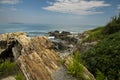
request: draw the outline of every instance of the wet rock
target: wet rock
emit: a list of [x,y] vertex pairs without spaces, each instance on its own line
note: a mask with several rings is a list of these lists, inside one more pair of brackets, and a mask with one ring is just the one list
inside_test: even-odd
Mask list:
[[64,40],[66,41],[70,44],[76,44],[78,40],[79,39],[77,39],[74,37],[68,37]]
[[61,34],[59,31],[55,31],[53,32],[49,32],[50,36],[55,36],[55,38],[62,39],[65,37],[67,37],[67,35],[71,35],[71,33],[66,31],[62,31]]
[[56,30],[57,31],[51,32],[49,32],[50,37],[51,36],[55,36],[55,38],[59,38],[60,32]]
[[66,31],[62,31],[61,34],[61,35],[68,36],[66,35],[71,35],[71,33]]
[[65,45],[70,44],[76,44],[78,40],[77,38],[72,35],[74,34],[70,34],[72,33],[66,31],[62,31],[61,34],[59,31],[55,31],[53,32],[49,32],[50,36],[55,36],[56,39],[60,39],[61,40],[66,42],[64,43],[68,43]]

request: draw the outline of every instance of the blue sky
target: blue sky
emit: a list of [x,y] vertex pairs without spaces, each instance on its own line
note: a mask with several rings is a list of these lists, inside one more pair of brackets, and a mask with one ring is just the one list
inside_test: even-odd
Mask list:
[[73,24],[90,25],[103,25],[105,24],[109,21],[111,17],[117,15],[120,11],[120,0],[0,0],[0,23],[9,23],[13,22],[28,23],[32,23],[49,24]]

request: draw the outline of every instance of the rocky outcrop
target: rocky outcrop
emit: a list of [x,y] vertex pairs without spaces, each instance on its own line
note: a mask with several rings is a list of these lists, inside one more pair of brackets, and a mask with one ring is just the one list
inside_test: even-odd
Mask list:
[[65,31],[60,32],[58,31],[52,31],[54,32],[49,32],[49,33],[50,36],[54,36],[55,37],[55,41],[53,41],[54,45],[55,45],[54,49],[58,52],[61,54],[59,54],[61,58],[63,58],[69,55],[70,54],[72,54],[76,49],[76,45],[78,41],[78,38],[75,36],[78,34],[73,34],[69,32]]
[[60,32],[56,30],[57,31],[51,32],[49,32],[50,36],[55,36],[55,37],[60,39],[61,37],[61,39],[67,36],[67,35],[71,35],[71,33],[66,31],[64,31]]
[[16,57],[20,55],[20,52],[16,54],[13,54],[13,46],[15,48],[16,45],[19,46],[20,48],[17,48],[18,49],[19,49],[18,51],[20,51],[20,49],[22,47],[20,47],[22,45],[20,44],[19,43],[17,39],[17,37],[21,35],[22,36],[26,36],[27,38],[27,34],[25,33],[19,32],[15,32],[17,33],[11,33],[1,34],[0,37],[0,59],[4,59],[9,58],[12,60],[15,60],[13,59],[18,58]]
[[26,33],[18,32],[16,33],[9,33],[0,35],[0,57],[5,59],[7,58],[11,58],[11,59],[16,61],[18,64],[21,70],[25,76],[26,78],[26,80],[53,80],[53,78],[51,74],[57,70],[59,70],[60,64],[60,59],[59,57],[53,49],[52,49],[54,45],[53,44],[47,37],[35,37],[29,38]]
[[69,44],[76,44],[78,40],[69,32],[65,31],[63,31],[60,33],[59,31],[55,31],[53,32],[49,32],[49,35],[52,36],[53,36],[58,39],[65,41]]
[[[17,32],[15,33],[11,33],[1,34],[0,37],[0,59],[1,59],[5,60],[7,58],[8,60],[8,58],[12,61],[16,61],[20,69],[24,75],[26,79],[27,80],[76,80],[76,78],[75,78],[70,75],[68,75],[66,69],[61,64],[61,59],[58,55],[56,51],[55,53],[54,47],[55,49],[55,44],[52,43],[48,38],[44,36],[38,37],[27,37],[29,36],[25,33],[21,32]],[[90,78],[90,80],[94,80],[94,78],[86,68],[84,68],[84,75],[88,78],[86,79]],[[65,46],[65,44],[59,44],[62,50],[63,49],[70,48],[70,49],[74,47],[75,46],[70,45]],[[66,64],[67,60],[69,63],[69,59],[67,58],[63,58],[66,59],[65,62]],[[64,34],[68,35],[70,33],[64,32]],[[2,60],[0,60],[1,63]],[[56,33],[58,33],[57,31]]]

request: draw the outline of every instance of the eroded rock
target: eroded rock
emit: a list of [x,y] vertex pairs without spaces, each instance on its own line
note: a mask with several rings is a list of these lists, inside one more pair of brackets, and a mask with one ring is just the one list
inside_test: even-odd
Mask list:
[[2,59],[4,54],[5,59],[7,57],[11,57],[11,56],[8,55],[12,55],[12,58],[13,59],[17,62],[21,70],[25,76],[27,80],[53,80],[53,78],[51,74],[55,71],[58,70],[61,65],[60,63],[60,59],[58,55],[56,53],[52,48],[54,46],[52,42],[46,37],[35,37],[29,38],[26,33],[19,32],[15,33],[9,33],[0,35],[0,55]]

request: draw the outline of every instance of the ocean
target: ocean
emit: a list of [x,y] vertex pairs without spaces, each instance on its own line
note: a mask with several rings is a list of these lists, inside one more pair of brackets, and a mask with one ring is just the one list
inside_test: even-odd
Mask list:
[[20,31],[25,32],[29,34],[29,36],[47,36],[47,34],[48,32],[57,30],[60,31],[66,31],[78,33],[81,33],[87,30],[93,29],[97,27],[98,26],[92,25],[62,25],[48,24],[24,24],[16,23],[12,23],[2,24],[1,22],[0,27],[0,34],[13,32],[17,32]]

